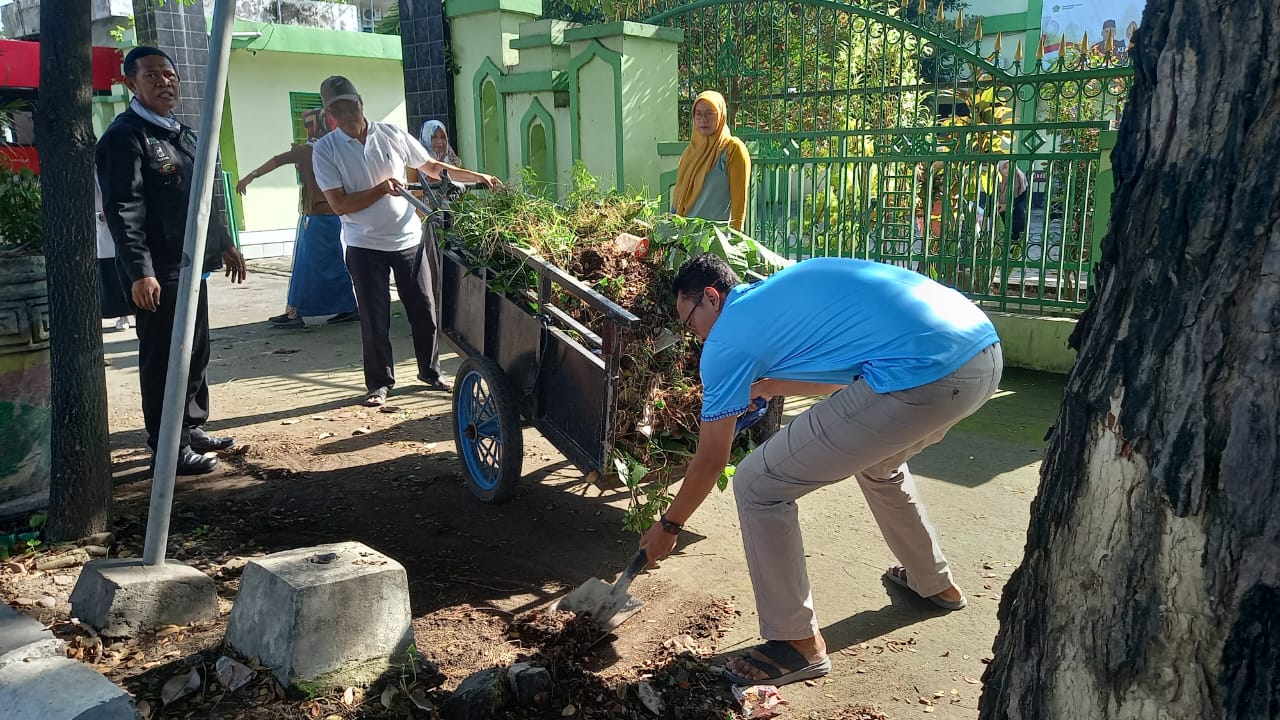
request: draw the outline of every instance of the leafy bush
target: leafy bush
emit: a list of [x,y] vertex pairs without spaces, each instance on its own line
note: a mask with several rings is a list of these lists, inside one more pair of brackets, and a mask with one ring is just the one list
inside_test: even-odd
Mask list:
[[[43,238],[39,178],[27,168],[15,168],[9,156],[0,152],[0,255],[37,254],[43,252]],[[9,133],[14,129],[14,117],[28,107],[24,101],[0,102],[0,146],[4,146],[12,139]]]
[[39,178],[28,168],[14,168],[4,156],[0,155],[0,254],[37,254],[43,251],[43,233],[41,215],[41,199]]

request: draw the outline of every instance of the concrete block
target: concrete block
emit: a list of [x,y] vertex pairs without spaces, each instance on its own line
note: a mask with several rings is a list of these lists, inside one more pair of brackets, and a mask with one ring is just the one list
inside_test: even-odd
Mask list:
[[135,720],[139,718],[130,696],[123,690],[81,662],[63,658],[40,658],[10,663],[0,668],[0,705],[5,717],[56,720]]
[[406,571],[399,563],[359,542],[343,542],[282,552],[251,560],[244,569],[226,632],[226,643],[246,657],[259,659],[286,687],[301,681],[347,685],[371,683],[406,659],[405,652],[413,640]]
[[0,667],[16,661],[48,657],[65,657],[65,643],[57,638],[41,623],[15,610],[7,605],[0,604]]
[[170,559],[164,565],[150,566],[135,558],[123,559],[115,558],[91,561],[84,566],[70,598],[73,615],[108,637],[130,637],[167,625],[183,625],[194,622],[215,620],[218,614],[215,582],[199,570]]

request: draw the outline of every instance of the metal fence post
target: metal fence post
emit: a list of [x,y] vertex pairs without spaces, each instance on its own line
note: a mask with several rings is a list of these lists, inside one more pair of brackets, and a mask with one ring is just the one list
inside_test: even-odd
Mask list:
[[166,380],[160,432],[155,450],[155,465],[143,558],[146,565],[160,565],[165,561],[179,446],[179,436],[185,413],[186,391],[199,295],[207,229],[213,194],[214,175],[234,13],[234,0],[216,0],[213,11],[210,48],[192,189],[188,205],[184,245],[184,265],[181,271]]

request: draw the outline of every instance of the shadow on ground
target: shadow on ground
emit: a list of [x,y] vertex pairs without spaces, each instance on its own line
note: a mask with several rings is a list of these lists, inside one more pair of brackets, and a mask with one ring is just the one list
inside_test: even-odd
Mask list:
[[[478,606],[495,605],[515,614],[547,602],[591,576],[613,578],[633,555],[637,537],[623,529],[623,511],[608,504],[618,498],[576,479],[562,459],[526,467],[526,479],[513,501],[499,506],[483,504],[472,495],[460,473],[451,437],[428,433],[426,440],[440,439],[442,450],[425,455],[411,452],[391,459],[330,469],[306,470],[259,458],[252,446],[240,453],[223,456],[228,469],[212,475],[178,479],[172,524],[173,535],[199,541],[174,548],[174,556],[198,567],[226,555],[250,555],[348,540],[361,541],[405,565],[415,617],[463,602]],[[118,478],[117,527],[124,547],[140,553],[150,486],[145,459],[129,461],[131,474]],[[703,539],[692,534],[683,541],[684,548]]]

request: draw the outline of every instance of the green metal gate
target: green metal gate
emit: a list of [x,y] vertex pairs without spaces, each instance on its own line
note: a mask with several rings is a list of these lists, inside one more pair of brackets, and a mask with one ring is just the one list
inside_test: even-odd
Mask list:
[[835,254],[894,263],[928,274],[995,309],[1052,314],[1079,312],[1091,293],[1090,266],[1098,256],[1093,212],[1099,163],[1099,134],[1118,122],[1132,70],[1111,37],[1067,47],[1057,59],[1046,64],[1038,48],[1006,47],[1001,36],[984,37],[979,20],[934,4],[876,0],[854,3],[831,0],[661,0],[619,7],[629,17],[680,28],[686,34],[679,58],[683,134],[689,133],[689,105],[700,90],[717,89],[728,99],[731,128],[752,148],[754,180],[746,231],[792,259]]

